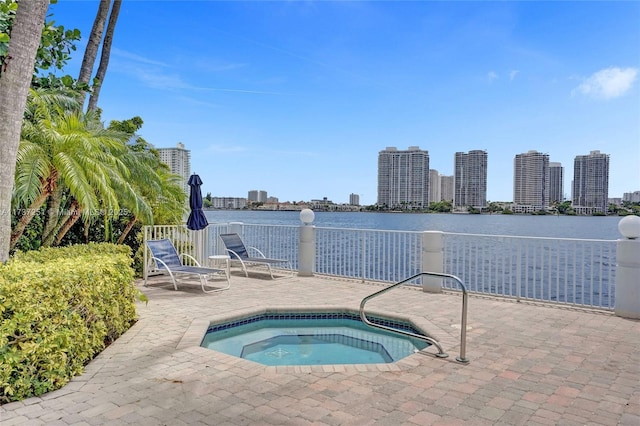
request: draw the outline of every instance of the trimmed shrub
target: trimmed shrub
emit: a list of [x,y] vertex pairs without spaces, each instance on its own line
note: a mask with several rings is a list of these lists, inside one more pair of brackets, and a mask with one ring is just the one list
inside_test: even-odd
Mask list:
[[107,345],[126,331],[136,320],[135,302],[137,293],[135,287],[129,247],[110,244],[89,244],[57,248],[47,248],[32,252],[18,253],[0,269],[0,404],[39,395],[62,387],[74,376],[80,374],[86,364]]

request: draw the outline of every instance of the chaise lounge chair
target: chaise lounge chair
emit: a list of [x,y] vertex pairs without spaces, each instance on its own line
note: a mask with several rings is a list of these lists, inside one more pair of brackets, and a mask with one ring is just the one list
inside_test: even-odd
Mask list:
[[[168,273],[173,283],[174,289],[178,289],[176,275],[198,275],[203,292],[208,293],[212,293],[229,289],[230,285],[229,277],[225,270],[212,268],[203,267],[191,256],[186,254],[179,255],[170,239],[162,239],[158,240],[147,240],[146,245],[151,250],[152,258],[155,261],[156,269],[164,273]],[[211,274],[223,274],[227,281],[227,286],[222,288],[207,289],[208,283],[207,276]],[[196,266],[183,265],[181,258],[186,257],[192,259]],[[145,276],[144,286],[147,286],[147,277]]]
[[[247,265],[257,265],[266,266],[270,274],[272,279],[276,279],[273,274],[272,266],[280,265],[287,270],[293,275],[293,269],[290,260],[267,258],[259,249],[250,246],[246,247],[239,235],[236,233],[222,234],[219,235],[225,246],[225,250],[229,254],[231,262],[240,263],[246,277],[248,277]],[[248,249],[258,254],[255,256],[250,256]]]

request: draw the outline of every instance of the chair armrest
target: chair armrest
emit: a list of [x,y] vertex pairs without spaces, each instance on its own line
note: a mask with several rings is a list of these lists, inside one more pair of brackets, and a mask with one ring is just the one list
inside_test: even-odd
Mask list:
[[[186,253],[182,253],[180,256],[182,259],[182,257],[186,257],[190,259],[194,262],[196,266],[200,267],[201,266],[197,260],[192,256]],[[182,262],[183,264],[185,263],[183,262]]]
[[[166,264],[165,262],[158,258],[152,256],[151,259],[152,259],[157,263],[163,264],[162,265],[163,267],[169,271],[171,271],[170,270]],[[158,265],[156,264],[156,265],[157,267]]]
[[255,247],[250,246],[246,248],[249,250],[253,250],[259,254],[261,258],[266,258],[266,257],[263,252],[259,250],[259,249]]

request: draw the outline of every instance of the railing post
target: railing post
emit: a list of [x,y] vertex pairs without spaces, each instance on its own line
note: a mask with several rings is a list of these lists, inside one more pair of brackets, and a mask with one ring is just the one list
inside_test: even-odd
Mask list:
[[303,223],[300,227],[299,237],[298,270],[298,276],[313,276],[315,269],[315,226],[312,225],[315,215],[313,211],[309,209],[303,209],[300,213],[300,219]]
[[522,267],[521,269],[522,262],[522,258],[521,249],[522,245],[521,243],[517,245],[516,266],[516,300],[520,303],[521,296],[522,274]]
[[[422,272],[427,272],[444,273],[443,243],[443,233],[439,231],[425,231],[422,235]],[[443,279],[440,277],[427,276],[422,278],[422,286],[424,292],[428,292],[437,293],[442,291],[442,285]]]
[[361,244],[361,250],[362,254],[361,259],[361,282],[364,283],[366,278],[366,255],[367,257],[366,248],[366,240],[367,240],[366,236],[366,231],[363,230],[361,233],[362,237],[360,242]]
[[617,239],[616,265],[615,304],[614,311],[617,316],[629,318],[640,319],[640,282],[637,280],[640,275],[640,217],[636,216],[627,216],[619,222],[618,227],[619,231],[625,238]]
[[146,242],[149,238],[148,234],[152,228],[152,227],[146,224],[143,228],[143,275],[144,285],[148,284],[147,283],[148,277],[148,249],[146,246]]

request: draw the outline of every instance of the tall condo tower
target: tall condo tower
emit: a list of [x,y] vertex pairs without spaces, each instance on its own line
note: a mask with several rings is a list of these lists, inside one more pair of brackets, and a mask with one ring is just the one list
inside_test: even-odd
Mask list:
[[549,162],[549,203],[564,202],[564,169],[560,162]]
[[596,150],[591,151],[589,155],[580,155],[575,157],[574,164],[574,176],[572,188],[572,204],[577,213],[584,214],[602,213],[606,215],[608,204],[609,164],[609,155]]
[[440,175],[438,171],[434,169],[431,169],[429,175],[429,202],[432,203],[441,201],[441,188]]
[[428,207],[429,201],[429,155],[427,150],[420,150],[418,146],[412,146],[405,150],[399,150],[395,147],[388,147],[384,150],[379,152],[378,163],[378,205],[390,208],[420,209]]
[[249,191],[248,192],[248,201],[253,202],[267,202],[267,191],[261,190],[251,190]]
[[479,209],[486,206],[487,178],[487,152],[483,150],[472,150],[467,153],[461,152],[456,152],[454,162],[454,206],[459,207],[471,206]]
[[526,153],[516,154],[514,161],[514,175],[513,202],[519,205],[528,206],[533,210],[545,210],[549,205],[549,182],[550,178],[549,167],[549,155],[532,150]]
[[182,185],[185,193],[189,193],[189,189],[187,183],[191,173],[190,162],[190,151],[185,149],[184,143],[178,142],[176,148],[158,148],[159,155],[162,162],[168,165],[171,173],[180,176],[182,179]]
[[447,201],[452,202],[454,198],[454,176],[450,176],[440,175],[441,189],[441,201]]
[[350,205],[359,206],[360,204],[359,198],[359,194],[351,193],[349,197],[349,203]]

